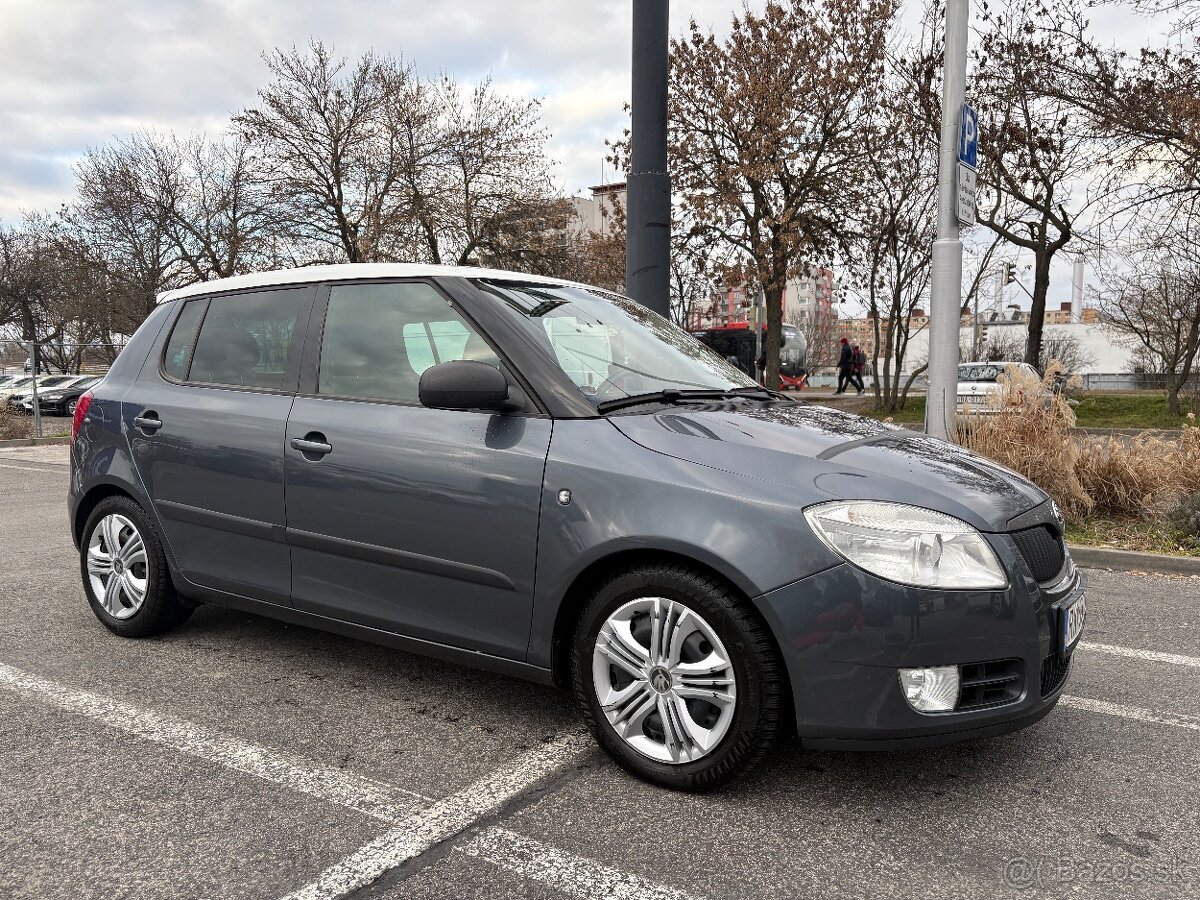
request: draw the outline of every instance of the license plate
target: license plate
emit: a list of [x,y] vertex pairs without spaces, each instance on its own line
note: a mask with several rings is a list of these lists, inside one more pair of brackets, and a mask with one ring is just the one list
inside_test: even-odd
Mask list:
[[1086,614],[1086,596],[1080,596],[1073,604],[1063,609],[1062,616],[1063,647],[1064,651],[1070,651],[1081,635],[1084,629]]

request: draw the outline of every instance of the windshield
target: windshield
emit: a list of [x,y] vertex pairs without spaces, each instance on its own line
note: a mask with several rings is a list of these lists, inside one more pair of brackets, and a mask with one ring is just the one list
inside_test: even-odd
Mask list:
[[753,380],[683,330],[631,300],[596,289],[512,281],[480,280],[474,282],[482,289],[498,297],[592,403],[665,390],[725,390],[757,387]]

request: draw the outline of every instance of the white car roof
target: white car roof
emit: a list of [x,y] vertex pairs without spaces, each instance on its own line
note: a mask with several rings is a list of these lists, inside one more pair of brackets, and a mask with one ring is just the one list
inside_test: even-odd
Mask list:
[[313,266],[262,272],[203,282],[161,293],[157,298],[160,303],[191,296],[222,291],[321,281],[363,280],[368,279],[411,277],[461,277],[527,281],[549,284],[576,284],[566,280],[502,270],[475,267],[398,263],[357,263]]

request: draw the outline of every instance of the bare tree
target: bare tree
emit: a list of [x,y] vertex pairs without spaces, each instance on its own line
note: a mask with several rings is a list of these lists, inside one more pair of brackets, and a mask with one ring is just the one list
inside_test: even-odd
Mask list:
[[1052,361],[1060,364],[1063,374],[1068,375],[1075,374],[1095,363],[1096,356],[1086,349],[1076,335],[1052,329],[1044,337],[1041,356],[1038,367],[1043,373],[1049,370]]
[[873,384],[877,409],[896,411],[910,383],[902,385],[913,316],[918,306],[928,297],[933,242],[936,235],[938,148],[925,102],[935,91],[936,68],[928,62],[938,41],[929,11],[917,46],[898,45],[889,52],[880,101],[870,126],[873,151],[864,164],[871,201],[861,212],[854,289],[873,323],[873,354],[877,367]]
[[980,116],[980,223],[1034,256],[1032,306],[1025,361],[1035,365],[1040,360],[1044,314],[1053,257],[1076,237],[1075,221],[1086,202],[1078,199],[1079,183],[1094,165],[1094,144],[1088,131],[1081,127],[1072,102],[1054,91],[1048,79],[1059,57],[1072,51],[1074,44],[1065,36],[1077,14],[1076,0],[1015,0],[999,12],[984,9],[974,85]]
[[879,84],[886,36],[895,11],[893,0],[794,0],[788,3],[770,0],[760,16],[746,8],[733,19],[729,37],[720,41],[692,20],[687,37],[671,42],[672,81],[669,102],[669,146],[674,187],[701,227],[740,255],[739,264],[727,274],[730,281],[763,286],[767,309],[767,384],[777,387],[783,294],[786,282],[810,264],[848,246],[851,215],[864,190],[861,169],[868,146],[864,139]]
[[[572,213],[569,201],[558,196],[553,185],[551,166],[544,148],[549,134],[540,124],[540,101],[502,96],[487,79],[465,93],[450,77],[442,76],[435,93],[441,120],[441,150],[436,158],[440,169],[430,228],[425,233],[432,261],[467,264],[477,255],[508,264],[533,262],[543,246],[553,255]],[[523,246],[513,259],[514,235]]]
[[168,206],[151,200],[120,147],[92,148],[76,166],[76,202],[63,210],[62,226],[70,229],[79,243],[87,247],[92,258],[107,270],[113,321],[117,331],[129,335],[153,309],[159,292],[188,282],[187,267],[182,261],[172,238],[173,220]]
[[1178,416],[1181,411],[1179,395],[1196,371],[1197,354],[1200,350],[1200,254],[1196,250],[1196,221],[1171,219],[1142,229],[1143,241],[1127,269],[1108,275],[1110,289],[1102,305],[1106,321],[1130,340],[1140,358],[1164,375],[1170,414]]
[[806,344],[806,369],[811,373],[823,368],[831,367],[836,363],[837,331],[838,321],[832,310],[824,311],[817,309],[813,315],[801,315],[794,312],[788,319],[788,323],[797,326],[804,335]]
[[407,219],[406,199],[398,188],[405,159],[401,139],[389,110],[397,104],[423,102],[412,68],[393,58],[367,52],[350,67],[320,42],[313,42],[306,54],[294,47],[264,56],[273,81],[259,91],[259,105],[235,116],[233,121],[258,158],[278,216],[290,233],[314,245],[318,257],[355,262],[378,261],[409,255],[412,246],[404,247]]

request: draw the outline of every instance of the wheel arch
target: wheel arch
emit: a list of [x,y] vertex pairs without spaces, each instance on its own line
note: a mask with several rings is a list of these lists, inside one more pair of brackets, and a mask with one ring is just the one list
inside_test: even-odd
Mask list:
[[110,482],[102,482],[91,487],[80,499],[75,509],[72,524],[72,535],[77,547],[81,545],[83,536],[83,530],[91,514],[98,505],[107,498],[115,496],[123,496],[144,507],[143,503],[127,489],[118,484]]

